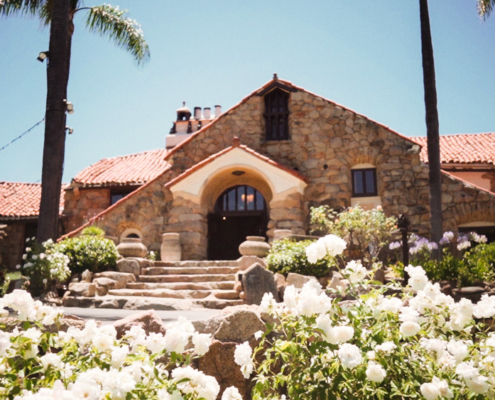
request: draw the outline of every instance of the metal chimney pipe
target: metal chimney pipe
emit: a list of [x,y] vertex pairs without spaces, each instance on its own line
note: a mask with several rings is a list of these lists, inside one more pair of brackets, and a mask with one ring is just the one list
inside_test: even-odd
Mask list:
[[200,120],[201,118],[201,107],[194,107],[194,117],[196,120]]
[[222,114],[222,110],[220,105],[215,105],[215,118],[217,118]]
[[203,113],[204,119],[208,120],[211,119],[211,109],[210,107],[206,107],[205,109],[204,107]]

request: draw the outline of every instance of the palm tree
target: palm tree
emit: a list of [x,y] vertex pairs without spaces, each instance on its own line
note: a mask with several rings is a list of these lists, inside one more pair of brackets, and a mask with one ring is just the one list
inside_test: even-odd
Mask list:
[[495,7],[495,0],[478,0],[477,2],[478,12],[481,17],[485,19],[489,16]]
[[47,82],[47,93],[42,175],[42,191],[37,238],[39,242],[58,237],[59,223],[59,207],[65,148],[67,97],[67,88],[69,78],[72,36],[74,32],[74,16],[79,12],[87,12],[86,25],[90,31],[95,32],[112,40],[119,46],[129,51],[139,64],[149,59],[149,49],[139,25],[134,21],[126,17],[127,11],[105,4],[100,6],[90,7],[82,7],[82,0],[0,0],[0,15],[8,16],[18,14],[39,17],[46,25],[50,25],[50,35],[48,55]]
[[[431,240],[438,243],[442,237],[442,178],[440,166],[439,121],[438,115],[435,73],[433,49],[427,0],[420,0],[420,12],[422,57],[425,106],[426,112],[427,142],[429,174],[430,202],[430,218]],[[441,257],[441,252],[437,251],[434,255],[437,259]]]

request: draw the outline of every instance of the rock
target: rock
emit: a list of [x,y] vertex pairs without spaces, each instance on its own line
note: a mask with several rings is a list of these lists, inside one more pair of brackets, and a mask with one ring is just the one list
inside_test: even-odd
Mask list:
[[385,283],[385,272],[384,267],[383,267],[376,269],[374,276],[373,275],[373,280],[383,283]]
[[[70,327],[74,327],[78,329],[84,329],[87,321],[77,316],[73,315],[65,315],[60,321],[60,325],[54,324],[46,326],[48,332],[55,333],[61,331],[66,332]],[[101,326],[101,321],[96,321],[97,326]]]
[[285,289],[287,285],[286,279],[282,274],[276,273],[275,272],[274,278],[277,286],[277,290],[279,295],[279,298],[282,300],[284,296]]
[[140,267],[139,262],[133,259],[128,259],[124,258],[124,259],[118,261],[117,264],[117,270],[120,272],[130,273],[136,275],[140,275]]
[[277,286],[272,272],[265,269],[260,264],[256,263],[241,274],[242,276],[243,287],[245,295],[245,301],[249,304],[260,304],[263,296],[266,293],[272,293],[276,302],[279,299],[278,294]]
[[265,331],[266,327],[262,320],[255,312],[246,310],[238,310],[222,319],[218,329],[214,335],[215,339],[226,342],[227,341],[231,341],[242,342],[253,337],[256,332],[261,331]]
[[99,296],[106,296],[108,293],[108,288],[104,286],[96,286],[96,295]]
[[249,268],[252,264],[258,263],[264,267],[266,268],[266,264],[264,260],[262,258],[255,256],[242,256],[239,260],[239,271],[244,271]]
[[81,274],[82,281],[89,282],[89,284],[92,280],[92,272],[87,269]]
[[310,276],[306,276],[295,273],[289,273],[287,279],[287,286],[291,286],[292,285],[296,288],[302,288],[304,284],[310,281],[317,281],[316,277]]
[[240,281],[236,281],[234,284],[233,290],[238,291],[236,292],[241,292],[242,290],[242,282]]
[[233,342],[224,343],[214,340],[208,352],[202,357],[197,360],[198,369],[207,375],[214,376],[217,380],[221,388],[221,392],[218,398],[220,398],[221,394],[227,387],[234,386],[238,389],[242,397],[246,399],[251,398],[250,394],[254,384],[249,380],[244,379],[239,366],[234,361],[234,354],[237,343]]
[[240,291],[242,292],[239,292],[239,297],[241,300],[245,300],[246,299],[246,295],[244,291]]
[[82,282],[74,282],[69,284],[69,287],[70,295],[73,296],[94,297],[96,292],[96,286],[94,283]]
[[97,284],[96,285],[96,292],[98,296],[105,296],[108,292],[109,290],[117,288],[116,287],[116,281],[113,280],[109,278],[104,277],[101,277],[94,279],[93,283]]
[[115,289],[122,289],[126,287],[128,282],[136,282],[136,276],[132,273],[121,272],[113,271],[107,271],[103,272],[94,274],[94,279],[101,278],[108,278],[115,281]]
[[114,322],[113,325],[117,331],[117,337],[120,339],[133,326],[139,326],[143,328],[147,333],[160,333],[165,334],[166,330],[165,326],[154,310],[150,310],[137,313],[129,316]]
[[339,278],[335,275],[334,275],[331,280],[329,284],[328,283],[328,288],[335,289],[337,289],[340,285],[341,287],[341,282]]

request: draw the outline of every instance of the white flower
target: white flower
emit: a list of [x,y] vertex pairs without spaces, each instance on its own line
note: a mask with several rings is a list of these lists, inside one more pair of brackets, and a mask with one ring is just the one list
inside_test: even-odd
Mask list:
[[247,364],[251,362],[252,350],[252,349],[247,341],[242,344],[236,345],[236,347],[234,355],[234,360],[237,365],[241,366]]
[[416,274],[409,277],[408,283],[412,288],[413,290],[418,291],[423,290],[428,282],[428,279],[426,275],[418,274]]
[[45,370],[50,366],[52,366],[58,368],[63,368],[64,364],[59,355],[57,354],[51,353],[47,353],[41,357],[40,358],[42,365]]
[[[178,382],[177,386],[179,390],[186,394],[195,394],[195,397],[204,398],[207,400],[215,400],[220,392],[220,386],[214,377],[208,376],[201,372],[189,366],[176,368],[172,372],[172,377]],[[188,379],[187,381],[183,381],[184,379]]]
[[416,335],[420,330],[421,328],[419,324],[415,322],[409,321],[407,321],[402,323],[400,327],[400,331],[404,337],[408,337]]
[[146,339],[146,346],[151,353],[153,354],[157,354],[162,352],[165,348],[165,339],[162,333],[157,333],[151,332]]
[[116,368],[117,369],[121,367],[124,363],[125,359],[129,353],[129,346],[127,345],[123,345],[119,346],[114,346],[111,352],[111,364],[112,368]]
[[183,353],[185,349],[185,347],[189,342],[190,334],[180,329],[176,328],[167,329],[164,339],[163,343],[164,347],[168,352]]
[[297,306],[297,299],[298,295],[296,289],[293,285],[286,287],[285,291],[284,292],[284,304],[285,304],[287,308],[291,309],[291,310],[296,308]]
[[171,394],[170,395],[166,389],[161,389],[157,391],[157,396],[159,400],[182,400],[184,399],[181,395],[179,391],[175,391]]
[[358,347],[348,343],[344,343],[338,351],[338,356],[343,366],[347,368],[354,368],[359,365],[362,361],[362,356],[360,351]]
[[114,338],[111,336],[107,334],[103,333],[97,333],[93,338],[92,343],[99,352],[105,352],[111,349],[112,349],[114,342]]
[[10,335],[2,331],[0,331],[0,357],[5,357],[9,348],[13,345],[12,344],[10,340]]
[[369,380],[375,382],[379,383],[383,381],[386,376],[386,372],[382,366],[381,365],[370,362],[366,370],[366,375]]
[[343,272],[344,276],[348,278],[351,283],[357,283],[361,281],[367,276],[368,272],[366,268],[362,266],[361,261],[356,261],[354,260],[349,262]]
[[243,400],[241,395],[236,387],[232,386],[225,390],[222,396],[221,400]]
[[327,253],[327,249],[325,245],[321,240],[317,240],[317,241],[310,244],[305,250],[307,259],[309,263],[314,264],[325,257]]
[[326,248],[329,255],[333,257],[337,256],[342,254],[345,249],[346,249],[347,245],[346,241],[336,235],[330,234],[322,238],[318,239],[318,241],[322,241],[324,244]]
[[433,400],[437,399],[440,395],[440,392],[436,385],[432,383],[423,383],[420,387],[421,392],[424,397],[428,400]]
[[260,331],[255,332],[254,335],[255,339],[258,340],[261,338],[264,332],[260,330]]
[[381,345],[377,345],[375,348],[376,351],[380,351],[385,353],[389,353],[393,351],[397,347],[394,342],[389,341],[385,341],[387,342],[383,342]]
[[437,377],[433,377],[432,382],[437,388],[439,392],[439,395],[445,398],[453,398],[453,393],[449,387],[447,381],[443,380],[441,380]]
[[260,305],[260,311],[263,313],[271,314],[271,313],[274,309],[276,306],[276,301],[275,301],[272,293],[270,292],[266,292],[263,296]]
[[200,334],[197,332],[195,332],[192,337],[192,341],[195,346],[194,352],[201,356],[207,353],[211,345],[212,341],[211,335],[207,334]]

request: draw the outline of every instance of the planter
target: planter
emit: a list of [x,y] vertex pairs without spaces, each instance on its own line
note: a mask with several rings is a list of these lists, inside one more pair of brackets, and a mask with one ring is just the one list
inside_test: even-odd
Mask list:
[[124,257],[132,257],[145,258],[147,255],[147,247],[143,244],[141,239],[137,238],[125,238],[117,247],[118,253]]
[[180,234],[178,233],[166,233],[162,235],[162,242],[160,250],[161,261],[170,262],[177,261],[181,261],[181,255]]
[[239,251],[242,256],[255,256],[263,258],[268,255],[270,249],[270,245],[266,242],[264,237],[256,236],[248,236],[245,242],[241,243],[239,247]]

